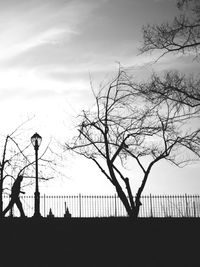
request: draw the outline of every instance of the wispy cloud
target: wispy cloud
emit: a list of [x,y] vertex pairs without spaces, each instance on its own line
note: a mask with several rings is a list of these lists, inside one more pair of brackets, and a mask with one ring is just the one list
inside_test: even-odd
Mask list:
[[[34,48],[46,45],[53,45],[58,44],[61,42],[66,44],[71,38],[79,32],[78,26],[85,20],[96,5],[92,2],[74,1],[69,2],[60,0],[56,1],[40,1],[39,6],[37,1],[21,1],[21,5],[4,5],[0,11],[1,21],[1,26],[0,47],[1,51],[0,59],[3,60],[9,59]],[[40,53],[39,48],[37,53]]]
[[[88,81],[90,72],[97,74],[112,72],[117,66],[117,62],[121,62],[122,65],[143,64],[146,59],[139,59],[133,55],[137,53],[136,48],[139,29],[135,30],[129,25],[135,25],[133,19],[133,10],[138,22],[139,14],[134,8],[141,7],[136,5],[132,2],[127,0],[125,5],[120,1],[111,0],[107,1],[101,0],[74,0],[70,1],[62,0],[53,0],[49,1],[35,0],[20,0],[17,5],[15,0],[9,0],[5,2],[0,1],[0,28],[1,32],[0,39],[0,74],[2,77],[0,88],[25,88],[29,92],[32,90],[52,90],[53,93],[55,88],[62,88],[67,87],[76,90]],[[123,20],[119,19],[122,14]]]
[[5,47],[2,54],[0,56],[0,60],[7,60],[17,56],[20,54],[25,52],[36,47],[42,46],[50,44],[57,44],[63,38],[70,38],[69,36],[76,33],[75,32],[69,29],[55,28],[51,28],[33,37],[19,43],[14,44],[7,48]]

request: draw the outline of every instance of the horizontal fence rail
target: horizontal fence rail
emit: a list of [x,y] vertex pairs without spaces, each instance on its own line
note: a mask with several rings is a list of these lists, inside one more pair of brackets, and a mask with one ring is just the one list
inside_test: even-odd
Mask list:
[[[48,217],[51,208],[52,214],[56,217],[64,217],[67,208],[72,217],[88,218],[101,217],[124,217],[128,215],[121,201],[117,195],[102,196],[84,195],[79,194],[79,195],[58,196],[40,195],[40,212],[43,217]],[[142,204],[140,208],[139,217],[200,217],[200,195],[186,195],[149,195],[141,197],[141,202]],[[23,196],[20,197],[25,213],[27,217],[32,217],[34,213],[34,196]],[[18,210],[15,205],[12,212],[5,216],[13,216],[17,217],[20,215]],[[8,204],[10,199],[8,195],[4,195],[3,200],[4,209]]]

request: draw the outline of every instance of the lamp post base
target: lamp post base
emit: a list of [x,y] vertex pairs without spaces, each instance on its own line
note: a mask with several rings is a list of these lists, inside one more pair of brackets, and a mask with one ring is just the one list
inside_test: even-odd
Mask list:
[[41,218],[42,217],[40,213],[40,194],[37,190],[34,195],[35,195],[35,209],[33,217],[36,218]]
[[31,217],[36,218],[43,218],[41,214],[39,213],[33,213],[35,214]]

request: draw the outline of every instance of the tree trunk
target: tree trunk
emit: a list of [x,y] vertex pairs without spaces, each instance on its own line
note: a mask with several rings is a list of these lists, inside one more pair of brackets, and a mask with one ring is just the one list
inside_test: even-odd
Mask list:
[[140,208],[141,204],[137,205],[136,205],[134,209],[133,216],[133,218],[138,218]]
[[133,210],[132,210],[127,198],[125,194],[121,188],[115,185],[116,190],[118,195],[124,206],[126,210],[129,217],[132,217],[133,215]]
[[0,217],[2,217],[3,207],[3,181],[4,180],[0,179]]

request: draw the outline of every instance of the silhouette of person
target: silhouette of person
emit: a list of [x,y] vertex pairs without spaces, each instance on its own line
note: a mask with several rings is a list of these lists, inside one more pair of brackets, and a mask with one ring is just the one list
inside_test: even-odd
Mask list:
[[12,210],[13,205],[16,204],[20,212],[21,216],[21,217],[25,217],[25,216],[21,201],[20,202],[19,194],[21,193],[25,194],[26,193],[20,190],[21,188],[21,183],[23,179],[23,176],[21,175],[19,175],[15,181],[11,190],[11,199],[8,205],[5,210],[4,210],[2,214],[3,214],[3,217],[11,208]]

